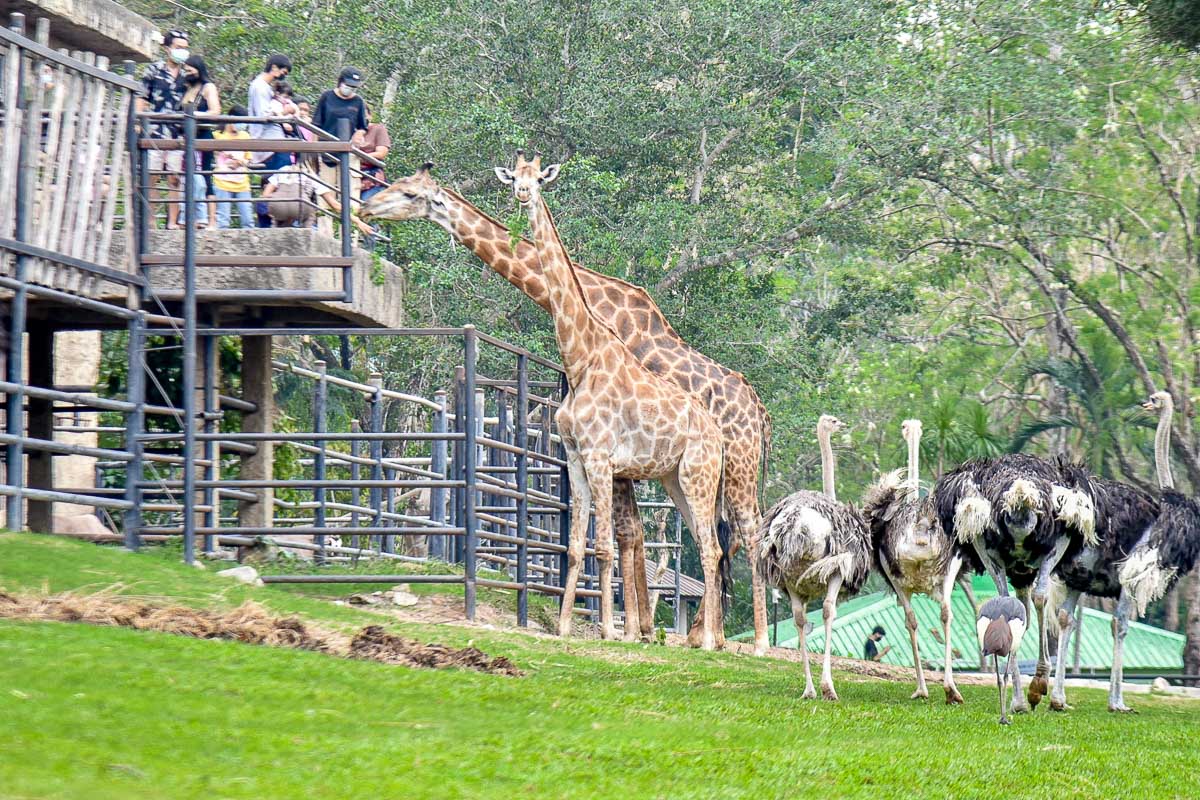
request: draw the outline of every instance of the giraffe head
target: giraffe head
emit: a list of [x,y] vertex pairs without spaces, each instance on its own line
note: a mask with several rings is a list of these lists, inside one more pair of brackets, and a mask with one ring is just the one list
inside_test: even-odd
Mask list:
[[431,176],[432,162],[426,162],[416,173],[398,180],[373,196],[364,203],[359,213],[364,220],[372,218],[392,220],[435,219],[446,213],[447,202],[440,185]]
[[559,173],[560,165],[555,164],[542,169],[540,155],[536,155],[532,161],[525,161],[523,150],[518,150],[516,165],[512,170],[505,167],[495,167],[495,173],[501,182],[512,187],[518,203],[527,209],[536,207],[540,198],[541,189],[555,180]]

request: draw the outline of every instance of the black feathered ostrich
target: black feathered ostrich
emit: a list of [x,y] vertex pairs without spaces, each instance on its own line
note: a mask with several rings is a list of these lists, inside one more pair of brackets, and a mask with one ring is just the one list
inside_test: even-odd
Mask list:
[[942,476],[934,487],[934,503],[944,530],[965,546],[971,545],[986,570],[991,575],[1001,596],[1007,596],[1010,580],[1020,600],[1028,606],[1031,594],[1039,622],[1039,657],[1035,678],[1031,681],[1028,702],[1021,692],[1021,681],[1015,659],[1010,659],[1014,692],[1012,710],[1016,713],[1030,710],[1048,690],[1049,661],[1045,605],[1049,595],[1052,571],[1075,540],[1096,544],[1094,518],[1090,496],[1063,483],[1058,466],[1028,454],[1007,454],[996,458],[971,461]]
[[908,445],[908,468],[887,473],[866,493],[863,504],[863,513],[871,530],[876,564],[889,583],[904,611],[911,641],[917,684],[913,699],[929,697],[918,645],[917,620],[910,601],[913,594],[925,593],[940,605],[945,647],[943,684],[947,703],[962,703],[963,699],[953,681],[953,665],[951,592],[964,561],[958,542],[945,533],[938,519],[931,495],[921,499],[919,492],[919,450],[922,428],[921,420],[909,419],[902,422],[902,433]]
[[817,434],[821,456],[824,493],[799,491],[779,501],[764,517],[757,557],[757,566],[767,583],[785,592],[789,597],[798,634],[805,674],[804,699],[816,698],[806,642],[806,616],[808,603],[823,598],[825,642],[821,682],[822,695],[826,700],[837,701],[831,673],[831,633],[838,598],[852,596],[860,590],[869,573],[872,564],[870,533],[862,514],[854,506],[836,501],[834,485],[834,459],[830,436],[844,424],[835,417],[823,414],[818,421]]
[[[1017,653],[1027,625],[1027,612],[1024,604],[1016,598],[1009,596],[998,596],[988,600],[980,610],[977,621],[977,631],[983,657],[992,656],[996,675],[1000,709],[1000,724],[1008,726],[1005,698],[1005,679],[998,664],[1001,657],[1007,658],[1004,676],[1014,672]],[[1019,693],[1014,691],[1014,712]]]

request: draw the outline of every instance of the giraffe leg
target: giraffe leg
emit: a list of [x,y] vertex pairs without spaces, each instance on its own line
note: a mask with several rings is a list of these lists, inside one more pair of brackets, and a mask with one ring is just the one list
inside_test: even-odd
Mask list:
[[620,565],[622,570],[625,620],[623,638],[627,641],[635,641],[640,634],[647,641],[649,636],[645,629],[652,626],[652,619],[646,619],[650,616],[644,564],[644,537],[633,491],[633,481],[621,479],[613,482],[614,527],[619,550]]
[[953,587],[962,566],[962,558],[955,555],[943,579],[939,600],[941,608],[941,619],[945,644],[943,685],[947,704],[960,704],[964,702],[962,695],[957,689],[953,676],[953,666],[952,627],[953,618],[952,605],[952,597]]
[[1070,590],[1062,606],[1057,613],[1057,618],[1060,632],[1057,658],[1055,668],[1055,679],[1051,694],[1050,709],[1057,711],[1063,711],[1069,709],[1066,701],[1065,690],[1065,678],[1067,658],[1071,638],[1075,630],[1075,611],[1081,592],[1074,590]]
[[798,635],[798,646],[802,654],[805,677],[805,688],[801,699],[815,699],[817,695],[814,687],[811,669],[810,656],[807,646],[807,603],[789,592],[788,594]]
[[614,622],[614,593],[613,589],[614,567],[613,532],[613,500],[612,467],[606,456],[587,459],[586,465],[595,513],[595,550],[600,586],[600,634],[602,639],[611,640],[618,638]]
[[825,636],[821,683],[822,695],[826,700],[837,701],[838,697],[833,685],[831,667],[832,626],[836,616],[836,603],[843,581],[842,576],[838,574],[831,578],[823,605],[824,632]]
[[568,448],[567,455],[571,494],[571,530],[573,534],[570,538],[567,557],[567,574],[564,579],[562,604],[560,610],[558,630],[560,636],[569,636],[573,626],[573,611],[577,586],[582,566],[591,501],[591,493],[582,459],[576,451]]
[[704,612],[701,645],[703,649],[718,649],[724,642],[719,565],[721,553],[716,530],[716,495],[720,477],[719,470],[712,468],[720,463],[719,443],[693,439],[688,445],[676,473],[663,479],[663,486],[672,497],[696,539],[700,554],[705,583],[705,588],[702,608]]
[[[661,480],[662,485],[683,518],[684,523],[699,547],[700,541],[698,530],[691,508],[677,478],[672,475]],[[698,648],[702,647],[704,632],[707,628],[707,585],[709,577],[705,574],[706,592],[699,605],[686,639],[686,646],[693,648]]]
[[[761,535],[760,528],[761,520],[754,488],[752,486],[749,495],[740,497],[735,501],[726,503],[739,541],[746,545],[747,556],[751,571],[751,588],[754,629],[754,654],[758,656],[765,655],[769,647],[766,582],[758,567],[757,553],[760,545]],[[728,471],[726,477],[726,496],[732,494]]]

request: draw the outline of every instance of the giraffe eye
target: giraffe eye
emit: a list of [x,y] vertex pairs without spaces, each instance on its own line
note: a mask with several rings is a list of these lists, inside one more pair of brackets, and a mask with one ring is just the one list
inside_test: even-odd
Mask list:
[[408,199],[413,200],[417,199],[417,195],[412,193],[407,192],[403,192],[404,196]]

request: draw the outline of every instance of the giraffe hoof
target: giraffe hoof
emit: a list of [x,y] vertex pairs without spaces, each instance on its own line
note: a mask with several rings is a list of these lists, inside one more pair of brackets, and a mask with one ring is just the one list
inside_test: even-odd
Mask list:
[[946,698],[945,702],[949,705],[960,705],[964,704],[964,699],[955,686],[944,687]]
[[922,699],[928,699],[929,695],[927,689],[918,689],[911,695],[910,699],[915,700]]
[[1065,712],[1072,709],[1072,707],[1068,705],[1064,699],[1060,699],[1052,698],[1049,706],[1051,711],[1060,712]]

